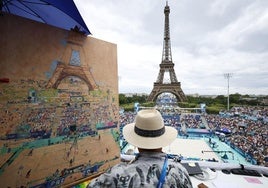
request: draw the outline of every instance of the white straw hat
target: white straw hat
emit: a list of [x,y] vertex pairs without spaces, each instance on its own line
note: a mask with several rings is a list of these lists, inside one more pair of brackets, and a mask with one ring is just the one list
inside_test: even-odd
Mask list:
[[134,146],[145,149],[154,149],[163,147],[168,145],[174,141],[177,137],[177,130],[174,128],[169,126],[165,126],[161,115],[160,112],[154,109],[149,109],[151,110],[143,110],[139,111],[135,119],[135,123],[127,124],[123,129],[123,135],[127,142],[133,145]]

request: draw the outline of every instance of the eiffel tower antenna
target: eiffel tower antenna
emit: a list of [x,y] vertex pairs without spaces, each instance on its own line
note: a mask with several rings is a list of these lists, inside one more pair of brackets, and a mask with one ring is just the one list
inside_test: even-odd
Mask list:
[[[187,100],[181,88],[181,86],[180,82],[178,82],[174,69],[174,64],[172,60],[171,46],[170,33],[169,19],[170,9],[168,5],[168,1],[166,1],[166,5],[164,9],[165,18],[164,31],[163,49],[162,56],[162,61],[159,66],[160,66],[160,69],[157,80],[158,81],[154,82],[154,87],[147,100],[150,101],[156,101],[157,97],[161,94],[166,92],[174,94],[176,96],[177,100],[182,102]],[[164,79],[165,73],[169,79]]]
[[164,9],[165,19],[164,37],[163,46],[162,61],[168,62],[172,62],[171,44],[170,37],[169,23],[169,19],[170,9],[168,5],[168,1],[166,1],[166,5]]

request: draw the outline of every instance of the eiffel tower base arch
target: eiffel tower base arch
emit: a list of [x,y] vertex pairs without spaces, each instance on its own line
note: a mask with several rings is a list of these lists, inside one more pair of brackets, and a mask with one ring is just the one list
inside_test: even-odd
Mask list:
[[147,101],[151,101],[155,102],[157,98],[160,94],[165,93],[165,92],[174,94],[179,102],[183,102],[187,101],[187,99],[184,93],[181,88],[180,82],[176,82],[178,83],[163,84],[165,83],[154,83],[154,87],[147,100]]

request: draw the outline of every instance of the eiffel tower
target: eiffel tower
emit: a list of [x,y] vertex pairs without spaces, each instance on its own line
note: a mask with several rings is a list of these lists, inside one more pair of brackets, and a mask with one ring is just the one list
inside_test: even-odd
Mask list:
[[[164,39],[163,44],[162,61],[160,65],[160,71],[156,82],[154,82],[154,86],[147,100],[150,101],[156,101],[157,97],[161,94],[167,92],[167,93],[171,93],[175,95],[178,101],[182,102],[187,100],[187,99],[183,91],[182,91],[180,82],[178,82],[174,69],[174,64],[172,61],[171,47],[170,34],[169,21],[169,17],[170,9],[168,5],[168,2],[166,2],[166,5],[164,9],[165,18]],[[169,79],[164,79],[165,74],[167,74],[167,78],[169,75]]]

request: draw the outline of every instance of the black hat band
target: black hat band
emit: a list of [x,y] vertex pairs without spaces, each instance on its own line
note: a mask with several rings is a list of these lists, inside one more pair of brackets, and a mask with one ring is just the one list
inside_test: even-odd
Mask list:
[[165,127],[160,128],[162,129],[154,130],[147,130],[141,129],[135,126],[134,129],[135,133],[140,136],[145,137],[157,137],[163,135],[165,132]]

